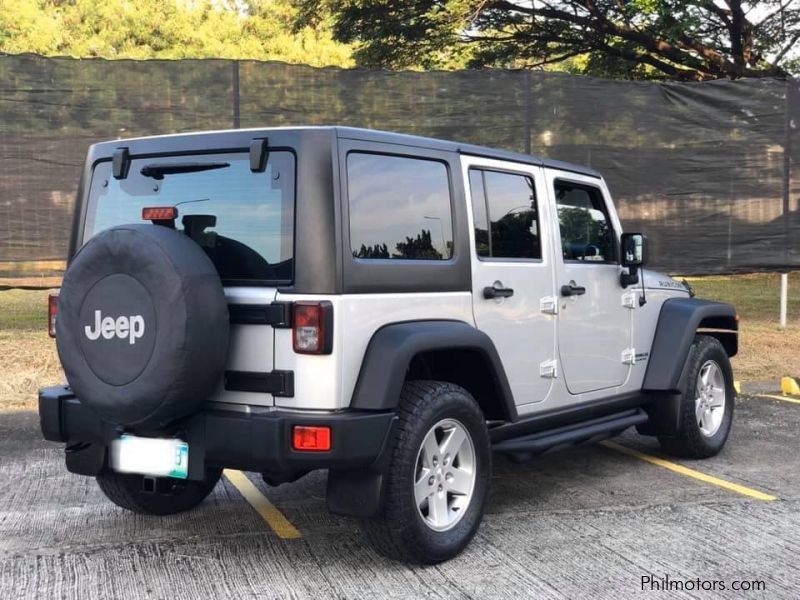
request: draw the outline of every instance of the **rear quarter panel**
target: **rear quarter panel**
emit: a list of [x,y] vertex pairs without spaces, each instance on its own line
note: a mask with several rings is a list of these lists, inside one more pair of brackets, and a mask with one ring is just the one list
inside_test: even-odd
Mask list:
[[409,321],[433,319],[446,319],[464,321],[474,326],[471,295],[469,292],[357,294],[322,296],[278,293],[277,301],[326,300],[332,302],[334,323],[333,350],[330,355],[311,355],[297,354],[293,350],[291,329],[277,329],[275,336],[275,370],[294,370],[295,384],[295,396],[290,398],[275,398],[275,406],[287,409],[320,410],[341,410],[349,406],[369,341],[377,330],[388,324]]

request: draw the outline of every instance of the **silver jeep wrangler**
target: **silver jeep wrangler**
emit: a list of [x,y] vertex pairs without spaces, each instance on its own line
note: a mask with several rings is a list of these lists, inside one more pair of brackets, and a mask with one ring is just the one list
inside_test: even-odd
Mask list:
[[697,458],[713,456],[725,445],[733,418],[734,394],[730,357],[737,353],[737,320],[733,306],[693,298],[691,289],[665,275],[645,270],[647,242],[641,234],[623,233],[603,177],[591,169],[547,159],[459,143],[354,128],[312,127],[225,131],[113,141],[91,146],[82,176],[67,268],[59,297],[51,299],[51,327],[69,385],[41,389],[38,406],[45,439],[64,443],[67,469],[94,478],[112,503],[143,514],[169,514],[193,508],[208,495],[226,467],[258,472],[271,485],[289,482],[314,469],[328,469],[327,500],[330,511],[359,518],[369,541],[385,556],[431,564],[453,557],[467,545],[480,524],[490,480],[492,451],[525,461],[550,449],[612,437],[632,426],[658,438],[666,452]]

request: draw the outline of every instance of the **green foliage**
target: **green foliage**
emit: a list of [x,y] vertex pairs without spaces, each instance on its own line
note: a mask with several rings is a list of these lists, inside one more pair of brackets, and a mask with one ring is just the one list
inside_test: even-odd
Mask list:
[[356,45],[355,60],[363,66],[397,68],[504,67],[508,68],[529,67],[557,68],[616,78],[696,80],[748,77],[783,76],[797,68],[800,39],[800,2],[783,0],[564,0],[536,1],[492,0],[294,0],[299,6],[298,26],[324,22],[319,15],[335,15],[334,32],[336,39]]
[[367,247],[365,244],[362,244],[358,252],[353,251],[353,256],[357,258],[363,258],[386,259],[390,258],[387,243],[379,244]]
[[393,258],[398,258],[424,260],[439,260],[443,258],[442,254],[433,246],[431,230],[422,230],[414,239],[406,235],[406,241],[397,243],[396,248],[397,252],[393,254]]
[[565,206],[559,205],[558,210],[563,252],[565,258],[585,260],[591,259],[599,254],[587,254],[590,247],[594,247],[594,252],[599,253],[600,257],[608,256],[611,233],[608,223],[604,221],[596,220],[589,211],[584,208]]
[[583,208],[560,206],[558,211],[562,238],[567,240],[597,245],[601,243],[606,233],[605,223],[595,220],[590,213],[590,212]]
[[492,255],[502,257],[529,257],[532,250],[538,246],[537,237],[533,235],[532,230],[535,226],[536,213],[532,210],[528,209],[518,212],[510,212],[502,217],[497,221],[492,223]]
[[130,58],[229,58],[275,60],[321,66],[348,66],[352,64],[351,47],[332,40],[331,23],[321,17],[314,26],[294,27],[298,14],[290,0],[60,0],[1,0],[0,5],[0,51],[11,53],[33,52],[45,55],[66,55],[79,57]]
[[414,237],[406,236],[405,242],[400,242],[396,244],[396,251],[390,255],[387,244],[383,243],[379,243],[372,246],[367,246],[363,243],[358,251],[353,251],[353,256],[357,258],[387,259],[392,258],[412,259],[421,260],[440,260],[444,257],[433,245],[431,230],[423,230]]

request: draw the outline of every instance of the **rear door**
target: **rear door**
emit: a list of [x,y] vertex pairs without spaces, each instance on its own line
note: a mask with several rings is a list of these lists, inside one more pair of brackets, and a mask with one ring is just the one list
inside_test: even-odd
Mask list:
[[557,288],[560,302],[558,318],[558,343],[560,360],[568,390],[572,394],[583,394],[624,385],[628,377],[633,359],[633,351],[631,347],[633,294],[627,293],[620,285],[619,242],[620,227],[603,182],[596,178],[547,169],[549,191],[554,201],[559,227],[560,239],[556,241],[561,254],[557,259]]
[[273,394],[266,390],[267,374],[273,370],[274,358],[274,329],[269,317],[271,311],[270,306],[276,297],[277,289],[268,287],[226,287],[225,294],[228,301],[231,320],[228,357],[226,365],[226,376],[212,396],[209,401],[227,403],[270,406],[274,404]]
[[551,393],[553,380],[556,376],[554,273],[549,230],[546,226],[549,218],[541,169],[537,167],[473,157],[463,157],[462,163],[471,208],[473,309],[477,327],[490,336],[501,358],[518,410],[522,414],[546,401]]
[[83,240],[110,226],[141,222],[143,206],[175,206],[179,214],[174,226],[200,245],[215,265],[225,288],[231,320],[229,351],[225,378],[211,397],[214,402],[270,406],[274,404],[272,390],[277,383],[271,373],[274,367],[274,324],[280,320],[280,309],[271,306],[279,286],[292,284],[293,274],[295,176],[295,158],[292,152],[278,148],[271,150],[264,170],[251,170],[248,152],[227,152],[179,155],[162,155],[145,158],[133,157],[127,176],[119,179],[112,176],[110,160],[98,163],[93,172]]

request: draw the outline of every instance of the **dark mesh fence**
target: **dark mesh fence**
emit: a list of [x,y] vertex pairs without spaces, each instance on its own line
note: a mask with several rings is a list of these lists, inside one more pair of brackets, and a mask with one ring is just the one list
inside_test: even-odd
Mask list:
[[590,165],[605,174],[626,229],[644,231],[651,240],[651,263],[657,268],[687,274],[800,268],[800,113],[800,83],[775,80],[724,81],[698,84],[659,84],[611,81],[560,74],[516,71],[408,72],[322,69],[287,64],[221,60],[127,61],[52,59],[33,56],[0,56],[0,274],[23,276],[59,269],[65,254],[77,181],[88,144],[113,138],[207,129],[315,124],[338,124],[372,127],[520,150]]

